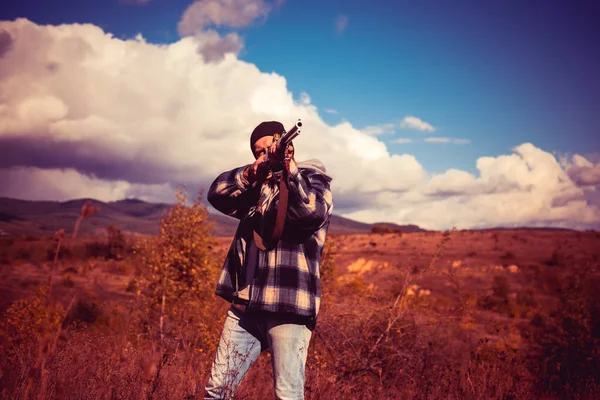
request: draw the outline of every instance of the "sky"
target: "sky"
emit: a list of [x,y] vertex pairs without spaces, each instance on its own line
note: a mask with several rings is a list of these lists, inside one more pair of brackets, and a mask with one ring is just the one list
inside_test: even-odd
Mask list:
[[0,196],[37,200],[64,200],[86,197],[107,201],[136,197],[151,201],[173,202],[175,190],[183,184],[193,191],[208,187],[220,172],[253,162],[248,142],[252,129],[262,120],[278,120],[290,127],[300,117],[305,127],[295,142],[297,160],[321,159],[333,179],[334,212],[360,221],[412,223],[431,229],[462,229],[501,226],[550,226],[583,229],[600,229],[600,49],[599,2],[591,0],[466,1],[456,0],[341,1],[287,0],[67,0],[57,3],[35,0],[7,0],[0,7]]

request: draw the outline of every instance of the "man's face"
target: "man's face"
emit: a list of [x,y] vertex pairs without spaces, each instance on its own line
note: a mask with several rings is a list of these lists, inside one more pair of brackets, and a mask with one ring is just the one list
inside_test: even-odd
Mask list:
[[273,136],[264,136],[255,142],[253,147],[254,155],[256,159],[263,158],[265,157],[267,150],[271,145],[273,142]]

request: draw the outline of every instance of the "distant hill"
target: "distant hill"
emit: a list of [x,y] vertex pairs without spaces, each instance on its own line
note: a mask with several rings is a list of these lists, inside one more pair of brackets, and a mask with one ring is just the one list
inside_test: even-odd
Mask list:
[[[172,204],[160,203],[151,203],[136,199],[129,199],[112,202],[103,202],[92,199],[77,199],[64,202],[48,201],[30,201],[0,197],[0,234],[23,235],[51,235],[59,229],[71,232],[84,203],[88,200],[99,207],[99,211],[81,224],[80,234],[85,235],[103,234],[107,226],[113,225],[128,234],[153,235],[158,233],[161,218],[165,211],[172,207]],[[374,224],[362,223],[333,214],[328,232],[335,234],[351,234],[370,233]],[[234,234],[239,220],[221,214],[209,213],[209,220],[214,222],[213,234],[220,236],[230,236]],[[416,232],[424,230],[414,225],[398,225],[390,223],[377,223],[406,232]]]

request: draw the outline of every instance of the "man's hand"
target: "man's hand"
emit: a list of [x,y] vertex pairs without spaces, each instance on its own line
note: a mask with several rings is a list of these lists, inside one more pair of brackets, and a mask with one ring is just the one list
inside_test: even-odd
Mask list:
[[294,149],[293,144],[290,143],[282,154],[277,152],[277,143],[274,142],[269,148],[269,161],[270,165],[274,166],[279,165],[283,165],[289,173],[290,171],[291,163],[295,163],[294,158]]
[[261,183],[267,178],[269,171],[268,165],[265,161],[265,155],[263,154],[251,165],[244,170],[244,178],[248,180],[250,184],[257,182]]
[[283,155],[277,152],[276,143],[273,143],[268,149],[268,162],[265,162],[266,157],[264,153],[251,165],[244,170],[244,178],[248,180],[251,185],[255,182],[261,183],[266,180],[271,169],[278,165],[283,165],[288,172],[295,167],[294,152],[294,148],[292,144],[288,145]]
[[296,166],[294,156],[294,148],[292,144],[290,144],[286,149],[285,153],[284,154],[284,165],[287,171],[290,172],[294,169],[296,168]]

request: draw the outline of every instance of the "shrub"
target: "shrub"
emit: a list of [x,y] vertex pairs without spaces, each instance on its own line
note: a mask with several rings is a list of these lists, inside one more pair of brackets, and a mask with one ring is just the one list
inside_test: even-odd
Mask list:
[[121,259],[125,256],[126,246],[125,236],[123,234],[119,229],[112,225],[107,226],[108,252],[107,257],[113,259]]
[[71,288],[75,286],[75,283],[70,273],[66,273],[63,277],[62,282],[62,284],[64,287]]
[[93,324],[102,314],[101,306],[95,296],[87,291],[78,295],[78,299],[73,307],[68,314],[63,325],[71,325],[72,323],[79,324]]
[[14,243],[15,242],[14,238],[13,238],[9,236],[0,236],[0,248],[7,248],[11,247]]
[[499,258],[502,260],[507,261],[511,261],[516,259],[514,253],[507,251]]
[[403,231],[399,228],[386,225],[376,224],[371,227],[371,232],[375,234],[386,234],[395,233],[401,236]]
[[72,259],[72,251],[69,247],[65,246],[58,248],[56,243],[51,243],[47,249],[46,256],[46,261],[52,261],[56,259],[59,260],[63,260]]
[[335,281],[339,274],[335,266],[336,250],[336,246],[333,238],[329,237],[327,240],[324,248],[321,262],[319,271],[322,284],[323,287],[328,287],[331,285],[335,285]]
[[48,304],[48,286],[41,286],[35,294],[30,297],[19,300],[12,304],[5,312],[0,331],[1,335],[8,339],[10,344],[15,345],[27,343],[29,344],[34,343],[49,333],[57,331],[64,313],[62,306]]
[[537,302],[534,291],[530,289],[526,289],[528,290],[523,290],[518,292],[517,297],[517,302],[520,306],[531,307],[535,307],[537,304]]
[[64,269],[61,273],[64,274],[78,274],[78,269],[73,265],[70,266]]
[[137,292],[138,287],[138,283],[136,279],[134,278],[132,278],[128,283],[125,289],[125,291],[129,293],[133,293]]
[[492,294],[481,297],[478,301],[478,306],[483,309],[500,313],[505,313],[511,316],[514,316],[514,310],[509,298],[510,286],[505,276],[495,276],[492,285]]
[[105,258],[109,253],[109,249],[107,244],[102,242],[96,241],[86,243],[86,254],[88,258]]
[[560,266],[564,264],[564,261],[565,257],[563,253],[560,248],[555,248],[549,260],[546,261],[546,265],[551,266]]
[[492,289],[494,295],[504,300],[508,301],[508,297],[510,290],[510,286],[508,281],[506,277],[502,276],[495,276],[493,282]]
[[[216,244],[210,233],[211,225],[207,219],[208,213],[206,209],[201,203],[201,195],[188,207],[188,194],[183,190],[177,192],[175,205],[162,217],[159,237],[140,240],[136,246],[135,253],[140,256],[141,266],[139,285],[150,317],[162,335],[168,331],[168,321],[187,323],[194,319],[204,319],[198,329],[202,331],[221,329],[214,321],[214,307],[209,306],[213,296],[213,290],[219,268],[210,249]],[[177,330],[176,325],[172,330]]]
[[531,336],[532,360],[538,360],[531,365],[534,373],[540,377],[539,386],[542,391],[549,391],[564,397],[576,397],[585,398],[586,393],[597,393],[600,388],[600,315],[600,296],[597,290],[597,283],[592,280],[588,270],[584,269],[570,274],[562,279],[559,295],[559,304],[555,311],[544,318],[537,316],[535,322],[536,328]]
[[18,259],[28,261],[32,259],[33,253],[33,249],[30,247],[22,247],[17,250],[16,257]]
[[214,241],[209,232],[211,226],[207,220],[208,212],[201,202],[200,196],[192,206],[187,206],[188,194],[180,190],[177,194],[175,206],[166,213],[161,221],[160,233],[158,237],[146,240],[140,242],[137,250],[148,273],[146,277],[148,288],[160,297],[164,295],[179,297],[185,294],[198,294],[203,292],[214,284],[213,278],[215,270],[209,247],[214,245]]

